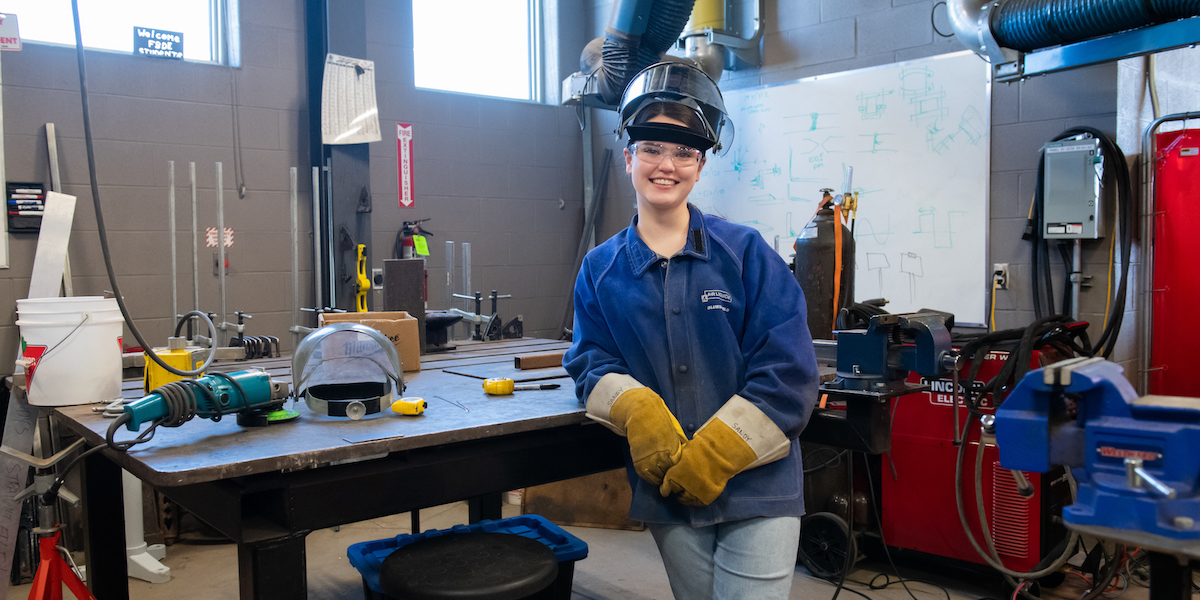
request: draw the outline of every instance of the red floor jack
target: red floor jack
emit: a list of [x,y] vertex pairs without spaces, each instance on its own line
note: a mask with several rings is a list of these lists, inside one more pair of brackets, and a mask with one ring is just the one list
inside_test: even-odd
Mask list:
[[[40,559],[28,600],[63,600],[62,586],[66,585],[78,600],[97,600],[63,558],[59,544],[62,526],[57,524],[50,527],[37,527],[32,531],[39,536]],[[41,459],[7,448],[7,453],[35,467],[34,483],[14,498],[19,502],[32,495],[36,496],[38,523],[57,523],[56,512],[57,498],[61,497],[74,505],[79,503],[79,498],[64,488],[52,491],[55,476],[51,469],[64,458],[85,444],[82,439],[47,459]]]

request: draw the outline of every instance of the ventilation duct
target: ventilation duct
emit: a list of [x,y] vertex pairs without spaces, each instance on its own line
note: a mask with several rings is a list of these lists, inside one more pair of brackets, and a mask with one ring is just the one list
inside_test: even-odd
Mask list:
[[1200,19],[1192,19],[1200,14],[1200,0],[1008,0],[999,2],[980,0],[948,0],[947,8],[956,37],[964,46],[989,59],[998,79],[1003,81],[1170,49],[1200,42]]
[[[614,4],[612,15],[604,37],[592,41],[585,50],[581,60],[584,73],[595,73],[597,89],[603,104],[611,106],[616,104],[629,80],[639,71],[661,60],[664,54],[677,40],[693,8],[694,0],[623,0]],[[597,56],[595,48],[598,42],[601,48]],[[600,64],[590,64],[598,58]]]

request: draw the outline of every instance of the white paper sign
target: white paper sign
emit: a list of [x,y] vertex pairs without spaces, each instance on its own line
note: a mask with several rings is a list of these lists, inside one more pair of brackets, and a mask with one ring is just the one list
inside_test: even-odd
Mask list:
[[328,145],[366,143],[382,140],[376,100],[373,61],[328,54],[324,69],[322,99],[322,142]]

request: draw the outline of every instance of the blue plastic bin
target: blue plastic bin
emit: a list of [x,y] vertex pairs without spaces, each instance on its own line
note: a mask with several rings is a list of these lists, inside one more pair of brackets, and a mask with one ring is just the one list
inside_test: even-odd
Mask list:
[[358,543],[350,546],[347,552],[350,563],[360,572],[364,583],[364,593],[367,600],[389,600],[389,596],[382,593],[379,581],[379,571],[382,563],[393,551],[422,539],[468,532],[492,532],[518,535],[541,542],[553,550],[559,562],[559,573],[554,582],[547,588],[533,597],[542,600],[570,600],[574,562],[587,556],[587,544],[539,515],[527,514],[499,520],[485,520],[469,525],[458,525],[448,529],[424,531],[418,534],[405,534],[385,539]]

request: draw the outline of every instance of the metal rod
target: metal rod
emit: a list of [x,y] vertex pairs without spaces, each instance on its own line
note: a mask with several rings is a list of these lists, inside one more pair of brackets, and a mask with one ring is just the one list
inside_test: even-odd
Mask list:
[[189,170],[191,201],[192,227],[193,282],[194,300],[193,310],[200,310],[199,291],[199,263],[198,254],[199,242],[197,204],[197,192],[195,162],[189,162]]
[[[299,248],[298,195],[298,171],[296,167],[291,167],[289,171],[291,245],[292,265],[292,285],[293,291],[292,314],[292,325],[299,326],[300,298],[299,275]],[[296,348],[299,342],[299,331],[292,330],[292,350]]]
[[453,278],[455,267],[455,243],[452,241],[445,241],[445,262],[447,270],[445,284],[447,308],[453,308]]
[[953,400],[952,404],[953,416],[953,446],[959,446],[962,442],[962,434],[959,411],[960,405],[959,397],[960,373],[958,359],[956,356],[954,366],[952,372],[952,388]]
[[[583,111],[583,120],[582,143],[584,186],[583,205],[584,215],[590,214],[589,210],[593,202],[596,202],[594,184],[594,168],[591,110],[586,107]],[[586,248],[591,249],[594,245],[595,226],[588,231],[583,232],[587,239]],[[464,289],[463,293],[471,293]]]
[[[223,200],[223,166],[221,162],[216,162],[216,185],[218,226],[217,228],[218,266],[221,307],[221,325],[218,330],[224,333],[224,327],[227,322],[226,289],[226,270],[224,213]],[[227,336],[219,334],[215,337],[223,343]]]
[[[1082,239],[1075,239],[1074,243],[1072,264],[1071,285],[1072,318],[1078,321],[1081,313],[1079,303],[1083,279],[1082,272]],[[1124,264],[1121,268],[1126,268]]]
[[321,246],[320,235],[322,219],[320,217],[320,179],[321,167],[312,167],[312,203],[313,231],[312,235],[313,249],[314,297],[315,301],[314,308],[318,309],[324,306],[322,290],[322,280],[321,256],[320,252]]
[[172,323],[179,317],[178,303],[178,293],[177,244],[177,235],[175,185],[175,168],[174,161],[168,161],[168,211],[172,285],[171,289]]
[[[463,286],[462,291],[464,295],[469,295],[472,293],[471,274],[471,244],[465,241],[462,245],[462,280]],[[461,332],[465,339],[471,337],[471,329],[470,324],[465,324]],[[470,301],[464,299],[463,304],[465,310],[471,310]]]
[[331,158],[326,160],[325,172],[326,174],[325,207],[322,213],[324,217],[323,222],[325,234],[327,257],[328,306],[337,307],[338,300],[337,293],[336,270],[336,245],[337,241],[335,237],[333,207],[334,207]]
[[[55,124],[48,122],[45,126],[46,131],[49,165],[51,173],[51,181],[52,191],[63,193],[62,187],[57,148]],[[73,296],[73,286],[69,254],[64,261],[63,280],[62,284],[64,295],[68,297]]]

